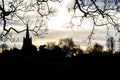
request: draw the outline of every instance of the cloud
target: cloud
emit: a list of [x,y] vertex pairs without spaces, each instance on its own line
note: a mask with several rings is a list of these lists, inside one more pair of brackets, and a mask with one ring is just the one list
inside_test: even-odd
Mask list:
[[[62,31],[56,30],[52,30],[50,31],[49,31],[48,35],[45,36],[45,38],[42,38],[33,40],[33,43],[35,43],[35,45],[39,46],[41,44],[45,44],[47,42],[52,41],[56,41],[56,42],[60,39],[67,38],[68,37],[73,38],[73,41],[77,44],[83,45],[87,45],[87,41],[86,43],[85,41],[89,35],[90,34],[90,30],[86,30],[76,31],[64,31],[66,30]],[[99,33],[95,35],[95,39],[91,41],[93,41],[93,43],[97,42],[103,45],[107,44],[106,43],[106,37],[100,36],[101,35],[107,36],[106,35],[103,31],[102,33]]]
[[[39,46],[46,43],[47,42],[54,41],[58,42],[59,39],[67,38],[68,37],[73,38],[73,41],[77,44],[81,45],[85,46],[83,45],[87,46],[87,42],[85,41],[90,34],[91,33],[91,29],[78,29],[71,31],[73,30],[67,29],[69,30],[65,29],[60,30],[62,29],[58,30],[59,29],[52,29],[50,30],[49,30],[47,35],[43,38],[38,38],[34,36],[30,33],[31,38],[32,36],[33,43],[35,46]],[[93,36],[92,44],[93,42],[93,44],[98,43],[104,46],[106,46],[107,35],[105,34],[107,34],[106,30],[107,31],[105,27],[101,27],[99,28],[100,27],[96,28],[95,33]],[[15,37],[17,41],[18,37],[19,39],[18,41],[13,43],[7,42],[10,47],[17,46],[15,47],[21,48],[22,46],[23,41],[23,37],[25,37],[25,32],[21,33],[17,34],[19,33],[12,32],[14,38]],[[111,33],[113,37],[115,35],[115,31],[114,29],[110,29],[110,35]],[[117,42],[118,36],[115,37],[115,38]],[[10,23],[11,25],[13,24],[11,23]],[[17,25],[16,23],[15,25]]]

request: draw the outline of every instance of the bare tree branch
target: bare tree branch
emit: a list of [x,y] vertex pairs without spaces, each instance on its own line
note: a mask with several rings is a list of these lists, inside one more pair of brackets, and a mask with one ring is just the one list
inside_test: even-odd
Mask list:
[[[37,18],[36,18],[37,19],[37,18],[41,18],[42,19],[44,17],[47,19],[47,16],[48,16],[54,13],[55,11],[51,9],[51,7],[49,5],[48,1],[56,2],[56,1],[60,3],[61,2],[61,0],[30,0],[28,1],[28,0],[3,0],[1,1],[1,5],[0,5],[0,20],[1,20],[1,26],[2,26],[3,30],[1,31],[0,38],[2,41],[6,41],[7,39],[11,41],[12,40],[13,41],[12,37],[10,37],[10,35],[9,35],[13,31],[17,33],[21,33],[21,32],[24,32],[26,30],[26,27],[23,30],[19,30],[13,26],[12,26],[11,27],[9,26],[9,28],[7,28],[8,25],[7,25],[7,22],[14,21],[16,23],[24,24],[26,26],[26,25],[29,25],[29,27],[32,27],[29,24],[31,23],[31,24],[35,22],[36,23],[36,25],[34,25],[33,29],[30,29],[30,31],[32,31],[32,33],[34,33],[35,36],[42,37],[45,36],[45,34],[47,34],[47,31],[48,31],[47,26],[44,26],[44,25],[48,23],[45,23],[45,24],[39,24],[39,23],[43,23],[43,21],[42,22],[41,21],[39,22],[38,20],[37,23],[36,22],[35,18],[32,21],[31,18],[33,18],[33,17],[31,17],[31,15],[29,15],[36,12],[35,16],[37,16]],[[39,24],[39,26],[37,24]],[[43,28],[43,26],[45,27]],[[37,27],[36,26],[37,25]],[[45,20],[45,19],[44,19]],[[36,30],[37,29],[37,30]]]
[[[109,28],[112,27],[114,27],[115,31],[116,29],[119,34],[120,30],[120,27],[119,29],[120,25],[119,21],[120,15],[119,17],[120,11],[120,0],[75,0],[74,4],[73,2],[74,6],[71,9],[71,11],[74,11],[72,17],[72,18],[69,24],[71,24],[71,25],[75,23],[71,22],[72,20],[76,18],[76,17],[80,19],[80,23],[81,25],[84,20],[84,18],[86,18],[90,19],[93,23],[93,28],[89,36],[88,35],[89,40],[91,39],[93,38],[91,38],[95,30],[94,26],[95,27],[98,28],[96,27],[106,26],[108,30],[107,29],[107,34],[109,34],[108,31],[109,33]],[[79,26],[82,26],[77,24],[76,26],[81,27]],[[74,24],[73,28],[75,26]],[[79,16],[78,14],[79,12]]]

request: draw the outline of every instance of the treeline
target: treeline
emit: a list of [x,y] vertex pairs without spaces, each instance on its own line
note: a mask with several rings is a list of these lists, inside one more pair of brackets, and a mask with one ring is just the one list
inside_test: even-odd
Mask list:
[[2,54],[0,55],[5,56],[39,56],[43,55],[46,56],[44,55],[49,56],[47,55],[52,56],[57,56],[68,57],[72,57],[82,54],[97,55],[105,55],[118,54],[120,53],[119,51],[115,51],[115,41],[113,37],[109,37],[106,41],[107,48],[105,49],[107,50],[104,50],[104,46],[101,45],[97,43],[96,44],[92,46],[88,46],[86,50],[84,51],[80,45],[76,45],[73,40],[74,39],[70,38],[59,39],[58,44],[55,43],[57,42],[48,42],[44,45],[40,45],[38,50],[36,47],[37,46],[31,45],[32,46],[31,48],[29,47],[31,49],[18,49],[15,47],[12,48],[14,49],[9,49],[8,45],[4,43],[3,45],[2,43],[0,47],[2,51]]
[[[8,45],[4,43],[3,45],[2,43],[0,47],[2,51],[2,54],[0,55],[5,56],[44,56],[42,55],[46,56],[44,55],[49,56],[55,56],[70,57],[75,56],[79,54],[82,54],[83,52],[83,51],[80,47],[79,45],[75,45],[75,44],[72,38],[63,38],[65,39],[60,39],[57,45],[55,42],[47,42],[46,44],[42,45],[41,44],[37,50],[37,47],[33,45],[30,45],[32,46],[25,49],[19,49],[15,47],[14,47],[10,49],[9,50],[9,46]],[[29,48],[31,49],[28,49]]]

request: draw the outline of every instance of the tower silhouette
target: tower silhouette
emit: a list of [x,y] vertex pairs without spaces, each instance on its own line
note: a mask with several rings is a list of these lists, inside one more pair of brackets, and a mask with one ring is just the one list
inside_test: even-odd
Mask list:
[[27,24],[26,35],[27,36],[23,38],[23,45],[22,49],[25,50],[29,50],[31,48],[32,44],[32,39],[29,35],[29,29]]
[[32,55],[36,52],[34,51],[37,51],[37,49],[32,43],[32,39],[29,34],[29,28],[27,24],[26,35],[27,36],[23,38],[23,43],[22,50],[25,56],[26,55]]

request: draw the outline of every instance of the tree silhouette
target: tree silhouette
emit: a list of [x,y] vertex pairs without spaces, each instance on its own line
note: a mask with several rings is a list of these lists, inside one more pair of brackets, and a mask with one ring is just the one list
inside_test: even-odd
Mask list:
[[0,48],[2,48],[2,52],[8,49],[9,48],[7,44],[4,43],[0,45]]
[[[0,36],[1,40],[11,39],[12,37],[8,34],[12,31],[16,31],[14,32],[19,33],[25,31],[26,28],[25,28],[21,30],[17,30],[19,29],[9,26],[7,29],[7,23],[13,21],[11,22],[15,22],[17,21],[19,23],[26,24],[27,26],[28,22],[30,23],[30,19],[32,23],[35,23],[33,28],[29,31],[32,31],[35,36],[42,37],[41,35],[45,33],[46,33],[47,29],[42,27],[47,25],[44,24],[47,24],[48,15],[50,15],[54,13],[56,11],[50,6],[50,2],[59,2],[61,5],[61,2],[62,0],[26,0],[18,0],[20,1],[12,0],[1,0],[0,5],[0,17],[1,23],[3,30],[2,32],[1,30]],[[71,1],[67,1],[71,3],[66,6],[68,8],[68,12],[72,13],[72,17],[70,22],[68,23],[71,24],[69,27],[79,26],[87,19],[93,22],[93,28],[91,33],[89,37],[87,38],[91,39],[91,38],[94,33],[95,27],[98,26],[106,26],[107,30],[108,28],[108,31],[110,26],[114,26],[117,31],[120,32],[119,27],[120,24],[118,19],[120,18],[119,14],[120,6],[120,1],[118,0],[82,0],[73,0],[70,2]],[[71,23],[74,23],[73,19],[77,19],[75,18],[79,19],[78,18],[80,19],[80,24],[73,24]],[[38,20],[31,20],[33,17],[32,18],[30,17],[34,15],[29,15],[31,14],[35,14],[35,16],[34,17]],[[41,24],[36,24],[35,22],[39,23]],[[29,20],[25,21],[27,17],[27,19]],[[30,26],[31,24],[29,24],[30,28],[32,26]],[[68,26],[68,25],[64,25],[67,26]],[[36,16],[37,15],[39,16]]]
[[[26,31],[26,27],[24,28],[20,27],[22,28],[20,29],[16,28],[13,24],[12,26],[12,28],[9,23],[14,24],[18,24],[19,25],[23,24],[23,26],[24,27],[24,25],[27,25],[32,28],[30,30],[35,36],[42,37],[46,34],[48,30],[47,28],[47,24],[48,16],[55,12],[55,10],[51,9],[53,8],[49,6],[48,1],[49,0],[16,0],[18,1],[14,0],[1,0],[0,3],[0,17],[1,25],[0,23],[2,30],[0,34],[0,40],[5,41],[9,39],[10,41],[14,41],[14,39],[11,34],[13,32],[20,33]],[[54,1],[50,0],[53,2],[56,2]],[[59,0],[55,0],[57,1]]]
[[[74,2],[71,2],[71,3],[67,5],[68,11],[68,13],[69,11],[71,15],[72,13],[71,21],[67,24],[64,26],[70,27],[79,26],[79,27],[83,25],[81,24],[85,22],[84,21],[88,20],[92,22],[93,24],[92,23],[93,27],[92,30],[89,36],[88,37],[89,40],[92,39],[93,34],[95,33],[96,27],[100,27],[102,26],[106,27],[107,31],[108,30],[107,32],[109,32],[109,30],[110,27],[114,27],[115,30],[117,30],[117,32],[120,32],[119,25],[120,25],[119,20],[120,16],[118,16],[120,13],[119,14],[120,8],[120,1],[118,0],[73,0],[75,1],[71,0]],[[75,24],[74,21],[74,19],[80,19],[79,22],[80,20],[79,24]]]
[[119,36],[118,43],[118,52],[120,52],[120,38]]
[[114,50],[115,45],[115,41],[113,37],[109,37],[107,40],[107,45],[109,53],[111,53],[112,54]]
[[93,48],[92,53],[96,55],[100,55],[103,51],[103,46],[97,43],[93,46]]
[[47,42],[46,44],[46,48],[51,50],[55,49],[56,43],[54,42]]
[[93,47],[91,46],[87,46],[86,53],[92,53],[93,49]]
[[68,54],[70,54],[70,52],[73,48],[75,45],[72,39],[73,38],[63,38],[65,39],[60,39],[58,44],[61,48],[63,51],[63,53]]

